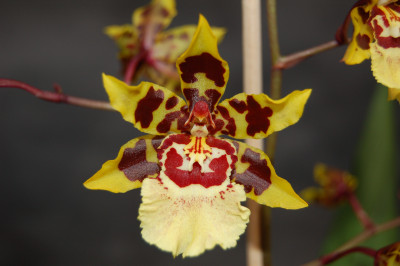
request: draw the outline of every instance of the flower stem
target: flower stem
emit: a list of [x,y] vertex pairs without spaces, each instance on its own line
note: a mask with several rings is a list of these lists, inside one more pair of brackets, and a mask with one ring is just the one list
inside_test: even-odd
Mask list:
[[311,48],[301,51],[288,55],[279,58],[273,66],[274,69],[281,69],[281,70],[290,68],[296,65],[306,59],[312,56],[325,51],[332,49],[346,43],[339,43],[335,40],[333,40]]
[[362,253],[369,256],[374,257],[375,257],[376,253],[376,251],[370,248],[364,247],[354,247],[340,252],[332,253],[329,254],[320,258],[320,263],[323,265],[325,265],[335,261],[349,254],[357,252]]
[[147,53],[143,50],[138,53],[138,54],[131,58],[125,70],[124,77],[124,81],[129,85],[130,85],[133,77],[141,60],[143,60],[146,56]]
[[8,79],[0,79],[0,87],[17,88],[22,89],[32,94],[38,98],[43,100],[52,102],[57,103],[62,103],[84,107],[89,108],[106,110],[111,111],[115,111],[108,102],[99,101],[88,99],[71,96],[61,93],[61,87],[57,84],[54,85],[55,92],[47,91],[43,91],[39,89],[25,83],[19,81]]
[[376,227],[375,226],[373,222],[361,205],[359,201],[354,193],[350,192],[349,194],[348,192],[348,200],[356,215],[358,219],[366,230],[372,230]]
[[[258,94],[262,93],[262,63],[261,32],[261,0],[242,0],[242,25],[243,51],[243,76],[244,92],[248,94]],[[247,266],[256,266],[269,265],[269,230],[264,236],[262,231],[263,227],[262,220],[261,206],[249,199],[247,205],[251,212],[247,235],[247,242],[246,246],[247,256]],[[263,141],[259,139],[250,139],[245,141],[246,143],[256,148],[263,149]],[[267,254],[268,255],[264,256],[263,247],[265,247],[264,240],[267,240],[268,245]]]
[[[377,234],[400,226],[400,217],[395,218],[395,219],[385,223],[378,225],[377,225],[373,228],[369,229],[365,229],[364,231],[341,246],[332,252],[322,257],[323,258],[331,255],[332,254],[336,254],[352,248],[358,245],[373,236]],[[317,259],[302,265],[305,266],[320,266],[325,264],[322,264],[321,259]]]

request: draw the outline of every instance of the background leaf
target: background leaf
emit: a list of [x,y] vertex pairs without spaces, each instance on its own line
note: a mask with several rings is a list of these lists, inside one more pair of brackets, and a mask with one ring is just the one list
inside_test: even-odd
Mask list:
[[[355,154],[353,174],[357,177],[359,184],[357,191],[357,195],[362,205],[375,223],[380,223],[388,221],[396,217],[398,200],[397,195],[398,181],[397,170],[398,154],[396,148],[396,135],[394,112],[394,108],[398,108],[397,102],[388,102],[386,98],[387,96],[387,89],[381,85],[378,85],[371,102],[367,116],[364,129],[362,133],[358,147]],[[332,251],[359,233],[363,230],[359,222],[355,216],[350,206],[346,204],[338,209],[336,213],[332,229],[326,240],[323,251],[324,254]],[[382,247],[399,240],[398,230],[394,229],[380,234],[368,240],[360,245],[371,247],[376,249]],[[330,265],[352,265],[372,265],[372,258],[361,254],[352,254]]]

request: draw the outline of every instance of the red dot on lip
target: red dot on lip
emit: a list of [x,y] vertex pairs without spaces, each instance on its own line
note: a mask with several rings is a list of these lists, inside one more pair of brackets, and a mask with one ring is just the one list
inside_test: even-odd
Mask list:
[[193,109],[193,115],[196,117],[202,118],[207,117],[207,116],[209,112],[208,104],[204,101],[197,101]]

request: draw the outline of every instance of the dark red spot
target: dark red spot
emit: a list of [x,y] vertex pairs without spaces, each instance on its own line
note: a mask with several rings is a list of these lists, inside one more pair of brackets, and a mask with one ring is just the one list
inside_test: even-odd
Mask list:
[[235,172],[232,174],[232,178],[234,179],[236,183],[244,185],[245,192],[248,193],[254,189],[255,196],[261,195],[271,184],[271,171],[268,165],[266,160],[260,160],[260,154],[255,152],[248,148],[245,151],[245,152],[241,158],[241,163],[248,163],[251,165],[243,173],[239,174]]
[[214,107],[217,103],[221,97],[222,95],[218,90],[212,89],[208,89],[205,91],[205,95],[206,95],[208,99],[207,102],[209,102],[210,107],[210,111],[211,113],[214,109]]
[[187,32],[184,32],[180,34],[179,37],[180,39],[184,40],[188,40],[189,38],[189,36]]
[[138,103],[137,108],[135,111],[135,117],[136,123],[140,122],[142,128],[148,128],[153,119],[153,114],[152,114],[155,110],[159,108],[164,99],[164,92],[161,90],[155,91],[153,87],[150,87],[150,88],[145,97],[141,99]]
[[131,181],[135,181],[139,180],[141,182],[148,176],[159,172],[160,170],[158,163],[152,162],[148,162],[146,159],[146,148],[147,150],[146,142],[143,138],[136,143],[135,148],[129,148],[125,150],[121,159],[118,165],[119,170],[123,172],[127,178]]
[[152,147],[153,145],[154,150],[158,150],[157,149],[160,145],[165,137],[163,136],[155,136],[151,141]]
[[[163,141],[162,146],[159,147],[158,150],[164,150],[170,146],[174,143],[181,144],[186,144],[190,143],[191,139],[189,134],[175,134],[169,136]],[[161,153],[159,151],[158,155],[159,157]]]
[[362,20],[362,23],[365,24],[366,24],[369,18],[369,12],[366,12],[363,7],[358,7],[357,9],[358,13]]
[[185,132],[189,132],[190,128],[186,126],[185,125],[185,121],[186,122],[189,116],[187,110],[187,106],[183,106],[180,111],[177,111],[166,114],[163,120],[157,125],[156,129],[160,134],[164,134],[170,131],[171,130],[171,126],[174,121],[177,120],[177,129],[180,131]]
[[213,114],[213,119],[215,126],[215,128],[214,128],[210,125],[207,126],[207,130],[209,131],[209,135],[213,135],[217,133],[217,132],[221,132],[222,128],[224,127],[225,123],[222,119],[215,119],[214,115]]
[[169,12],[166,8],[162,8],[160,11],[160,15],[163,17],[168,17],[169,16]]
[[395,3],[392,3],[388,5],[389,8],[398,13],[400,13],[400,8],[399,4]]
[[172,181],[180,187],[185,187],[194,184],[199,184],[206,188],[213,186],[217,186],[222,184],[227,179],[226,172],[229,167],[226,155],[216,158],[211,161],[209,166],[212,172],[201,173],[201,167],[196,161],[193,165],[193,171],[187,171],[178,169],[183,163],[183,159],[177,152],[175,148],[171,148],[166,154],[165,167],[166,168],[165,173]]
[[225,126],[225,130],[222,131],[223,134],[234,136],[236,131],[236,127],[235,120],[231,117],[230,117],[228,109],[224,107],[219,105],[217,108],[218,111],[226,121],[227,123]]
[[[212,147],[218,148],[223,150],[226,151],[227,154],[232,156],[233,155],[236,153],[236,149],[226,140],[221,139],[213,137],[214,136],[208,136],[206,139],[206,144]],[[232,158],[234,164],[236,162],[236,158]]]
[[205,73],[207,78],[214,81],[214,84],[219,87],[225,86],[225,81],[223,75],[226,72],[222,65],[221,61],[215,58],[209,53],[203,53],[197,56],[193,56],[186,58],[184,62],[179,65],[179,67],[182,73],[181,76],[182,80],[187,83],[193,83],[197,81],[197,79],[195,76],[196,73]]
[[273,114],[272,110],[268,107],[261,108],[260,104],[250,95],[248,95],[247,98],[247,104],[248,112],[245,118],[248,123],[247,132],[248,135],[253,136],[258,132],[262,132],[266,133],[270,125],[269,117]]
[[243,113],[247,110],[247,106],[245,102],[244,101],[240,101],[236,99],[233,99],[229,101],[230,106],[234,108],[237,112],[242,114]]
[[176,111],[171,113],[166,114],[164,119],[157,125],[156,129],[159,133],[163,134],[169,132],[171,128],[172,122],[179,118],[182,114],[180,111]]
[[178,99],[179,101],[178,97],[174,96],[173,96],[167,100],[166,105],[166,109],[169,110],[176,106],[178,103]]
[[201,100],[200,96],[199,95],[199,90],[194,88],[185,88],[182,90],[185,97],[189,103],[189,109],[192,110],[194,106],[194,104],[200,100]]
[[219,192],[221,199],[225,199],[224,196],[225,192],[223,191],[221,191]]
[[368,50],[370,47],[370,43],[371,41],[369,36],[368,35],[364,35],[358,34],[356,37],[356,41],[359,47],[363,49],[364,50]]

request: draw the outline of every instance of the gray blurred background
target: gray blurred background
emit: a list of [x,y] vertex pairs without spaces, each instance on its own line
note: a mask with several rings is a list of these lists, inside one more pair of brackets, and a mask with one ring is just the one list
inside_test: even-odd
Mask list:
[[[81,184],[97,171],[105,161],[115,157],[121,145],[142,134],[121,118],[120,114],[40,101],[24,91],[0,88],[0,149],[1,163],[0,210],[0,264],[7,265],[245,265],[245,235],[241,237],[237,248],[226,251],[217,248],[193,259],[172,258],[170,254],[162,252],[142,241],[137,215],[140,202],[140,191],[136,190],[123,194],[86,190]],[[150,2],[146,0],[80,1],[52,1],[2,0],[0,7],[0,77],[20,80],[44,90],[51,90],[54,82],[60,84],[66,94],[105,101],[108,97],[102,87],[101,72],[119,76],[119,63],[116,59],[117,50],[113,42],[102,33],[106,25],[130,23],[132,10]],[[301,122],[279,133],[275,168],[279,175],[287,179],[297,191],[313,184],[312,170],[315,163],[323,162],[342,169],[349,169],[375,81],[370,72],[370,61],[356,66],[347,66],[339,62],[346,48],[341,47],[309,59],[300,65],[284,72],[283,96],[296,89],[314,88]],[[279,33],[282,53],[287,54],[331,40],[353,2],[347,0],[305,1],[279,0],[278,5]],[[315,206],[292,212],[275,208],[272,212],[272,253],[274,265],[298,265],[316,257],[331,222],[332,212]],[[230,97],[242,91],[241,24],[241,1],[211,0],[191,1],[177,0],[178,15],[170,27],[197,23],[199,13],[203,13],[212,25],[226,27],[228,32],[220,47],[221,56],[228,61],[231,73],[225,97]],[[264,82],[267,90],[269,81],[269,61],[266,30],[265,3],[263,3],[264,59]],[[399,107],[396,111],[399,119]]]

